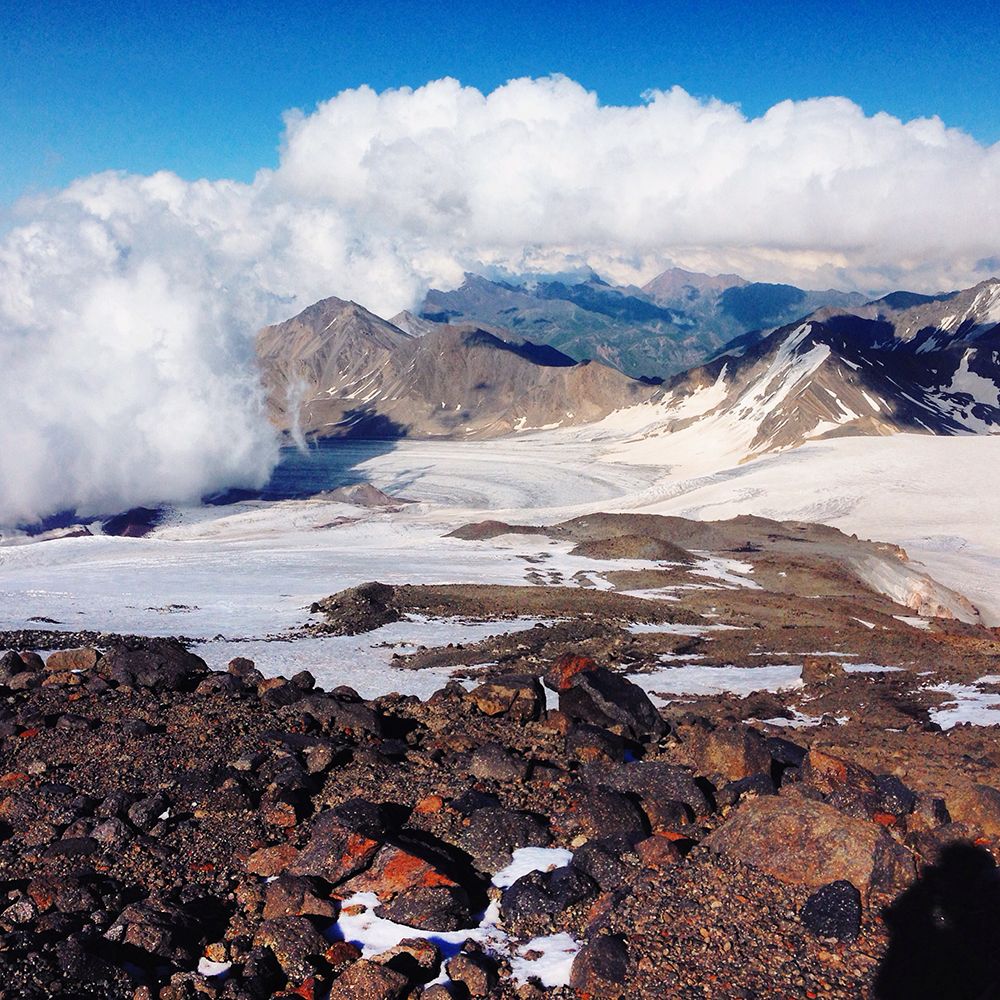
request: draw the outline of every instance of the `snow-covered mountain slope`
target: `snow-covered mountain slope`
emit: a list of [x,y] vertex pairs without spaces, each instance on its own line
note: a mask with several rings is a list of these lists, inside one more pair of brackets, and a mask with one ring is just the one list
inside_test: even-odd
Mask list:
[[[916,304],[894,312],[896,327],[883,318],[871,319],[840,313],[821,321],[814,318],[784,327],[751,345],[743,345],[672,379],[650,403],[607,418],[605,429],[632,429],[636,440],[648,441],[649,460],[690,463],[694,475],[700,465],[715,466],[720,458],[738,462],[763,453],[788,449],[809,440],[848,435],[886,435],[904,431],[947,435],[1000,433],[1000,329],[992,317],[1000,315],[1000,282],[991,282],[951,297],[953,312],[941,317],[942,301]],[[671,439],[668,456],[661,445],[668,434]]]
[[402,318],[418,335],[412,335],[353,303],[331,298],[318,303],[287,322],[261,330],[257,339],[257,356],[268,397],[269,415],[276,426],[297,436],[384,438],[444,436],[494,436],[526,429],[565,426],[598,420],[616,410],[651,398],[657,387],[596,362],[578,363],[552,347],[533,344],[502,331],[492,332],[474,326],[424,323],[417,327]]

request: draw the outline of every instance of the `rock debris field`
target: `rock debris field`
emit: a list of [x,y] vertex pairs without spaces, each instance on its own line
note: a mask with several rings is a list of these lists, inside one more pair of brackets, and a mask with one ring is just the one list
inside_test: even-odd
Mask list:
[[[584,542],[602,553],[652,545],[672,566],[608,579],[610,587],[431,587],[370,584],[317,600],[308,634],[362,633],[408,615],[538,616],[534,628],[398,657],[400,671],[449,667],[453,675],[429,698],[389,693],[368,701],[346,686],[323,690],[310,672],[268,678],[263,664],[239,657],[217,672],[177,639],[43,631],[0,633],[0,781],[0,998],[323,998],[365,1000],[472,998],[983,998],[1000,994],[1000,740],[989,717],[999,681],[1000,635],[976,622],[921,617],[866,586],[845,561],[775,545],[739,546],[755,568],[756,590],[708,577],[698,587],[678,585],[695,561],[678,543],[624,522]],[[742,694],[703,684],[713,670],[741,672]],[[464,534],[479,539],[506,526],[477,525]],[[676,586],[669,601],[636,594]],[[765,682],[780,667],[784,683]]]

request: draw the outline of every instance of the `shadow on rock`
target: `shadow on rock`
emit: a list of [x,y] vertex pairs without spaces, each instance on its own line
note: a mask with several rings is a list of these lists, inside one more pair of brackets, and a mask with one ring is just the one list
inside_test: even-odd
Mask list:
[[943,851],[937,863],[926,869],[920,882],[904,892],[884,914],[891,940],[877,977],[875,995],[881,1000],[927,1000],[947,997],[953,1000],[989,1000],[1000,997],[1000,874],[990,853],[969,844],[954,844]]

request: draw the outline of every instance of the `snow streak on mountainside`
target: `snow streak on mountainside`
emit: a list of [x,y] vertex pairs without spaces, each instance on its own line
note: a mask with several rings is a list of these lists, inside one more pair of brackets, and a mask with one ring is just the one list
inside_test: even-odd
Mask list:
[[[679,451],[690,437],[690,455],[738,460],[819,438],[847,434],[885,435],[901,431],[941,434],[992,433],[1000,427],[1000,281],[993,279],[973,288],[934,297],[898,292],[866,304],[828,305],[771,333],[744,333],[712,361],[687,370],[658,389],[650,380],[632,379],[600,363],[579,363],[551,346],[532,343],[503,330],[402,313],[395,326],[356,304],[333,298],[317,303],[293,319],[261,331],[256,346],[273,423],[297,438],[306,433],[332,437],[483,436],[608,420],[608,428],[636,431],[648,439],[672,435],[671,452]],[[702,283],[707,294],[749,293],[725,306],[750,318],[809,301],[809,294],[787,286],[756,286],[724,276]],[[623,315],[652,306],[621,291],[580,285],[576,297]],[[661,276],[660,294],[702,294],[691,282],[700,277],[676,270]],[[464,293],[494,296],[495,283],[469,279]],[[527,293],[510,288],[510,297],[528,298]]]
[[[794,446],[811,439],[851,434],[884,435],[902,431],[948,435],[1000,432],[1000,283],[994,280],[964,291],[932,299],[899,294],[846,314],[828,308],[801,322],[783,327],[753,344],[740,346],[671,380],[651,404],[609,417],[605,425],[623,427],[630,421],[640,437],[651,442],[671,435],[670,452],[697,466],[727,456],[734,461]],[[660,448],[660,461],[671,461]]]
[[398,318],[418,336],[404,331],[354,303],[332,298],[319,302],[292,319],[259,332],[256,349],[273,424],[299,438],[310,433],[323,437],[396,438],[406,436],[492,436],[534,428],[563,426],[600,420],[606,414],[651,398],[657,387],[598,363],[579,364],[558,350],[470,325],[434,324],[405,314]]

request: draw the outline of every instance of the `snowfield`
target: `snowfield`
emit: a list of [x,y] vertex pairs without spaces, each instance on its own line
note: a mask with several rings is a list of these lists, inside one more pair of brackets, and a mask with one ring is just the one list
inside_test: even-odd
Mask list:
[[[176,509],[143,540],[97,536],[34,541],[7,533],[0,547],[0,628],[51,627],[186,636],[206,641],[198,650],[217,669],[236,653],[251,654],[268,674],[311,668],[324,685],[351,683],[366,694],[393,688],[425,695],[444,679],[393,670],[390,654],[413,644],[438,645],[534,624],[530,621],[485,625],[460,621],[400,623],[384,635],[250,645],[233,639],[263,639],[307,622],[312,601],[364,581],[444,583],[449,582],[520,584],[531,579],[574,585],[597,582],[596,574],[611,564],[569,555],[569,544],[537,536],[506,536],[483,543],[443,537],[458,525],[488,517],[515,522],[550,522],[597,510],[649,512],[715,520],[750,513],[772,518],[821,521],[862,537],[898,543],[908,551],[912,566],[970,598],[989,625],[1000,625],[1000,535],[993,512],[1000,489],[1000,437],[903,436],[822,440],[739,464],[717,455],[715,471],[689,475],[692,443],[684,433],[647,439],[620,414],[610,423],[484,442],[401,442],[391,450],[352,462],[351,475],[417,502],[387,512],[318,499]],[[741,574],[724,559],[704,566],[726,585],[753,586],[752,574]],[[686,672],[675,679],[717,685],[725,679],[718,672],[699,680]],[[712,465],[708,442],[694,464]],[[650,676],[643,683],[663,693],[666,686]]]

